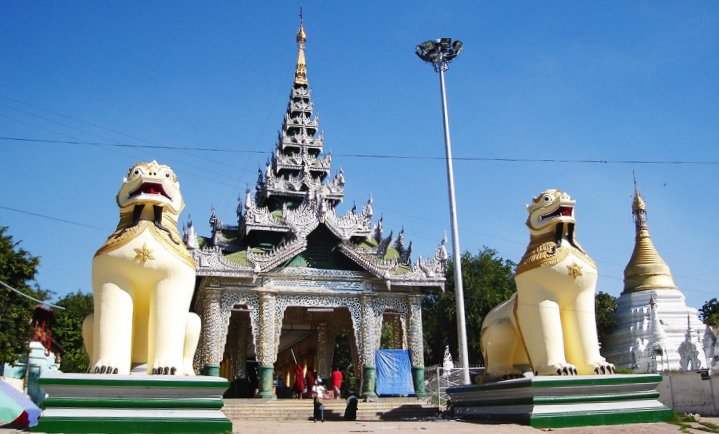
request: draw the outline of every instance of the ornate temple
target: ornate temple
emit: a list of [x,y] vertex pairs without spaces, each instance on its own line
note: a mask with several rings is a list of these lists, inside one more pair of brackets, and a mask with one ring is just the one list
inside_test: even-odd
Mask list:
[[381,217],[375,224],[371,197],[361,208],[339,214],[336,207],[344,200],[345,176],[341,169],[332,176],[332,156],[323,153],[323,135],[318,129],[318,117],[314,113],[305,60],[306,34],[300,19],[296,68],[287,108],[273,153],[265,169],[259,171],[257,183],[238,204],[236,225],[224,223],[213,210],[210,218],[211,236],[199,237],[190,221],[185,226],[184,239],[196,262],[197,279],[192,309],[202,317],[202,332],[195,360],[195,369],[211,375],[223,374],[232,382],[246,379],[258,389],[256,397],[273,398],[273,380],[290,386],[296,364],[314,368],[323,377],[330,374],[336,347],[343,343],[351,355],[351,371],[362,380],[362,394],[373,398],[375,387],[375,353],[380,347],[380,335],[384,327],[391,327],[394,348],[409,349],[415,390],[420,395],[424,389],[424,370],[421,302],[429,291],[443,290],[447,255],[443,240],[432,258],[411,261],[412,245],[405,242],[403,232],[384,234]]
[[617,309],[615,313],[615,330],[607,339],[607,347],[602,349],[602,354],[618,367],[628,368],[638,372],[656,372],[666,370],[681,370],[706,368],[707,364],[702,344],[706,326],[698,319],[696,308],[687,307],[684,295],[674,283],[671,271],[654,246],[648,227],[645,201],[638,189],[635,181],[635,190],[632,208],[636,232],[634,252],[624,271],[624,289],[617,301]]

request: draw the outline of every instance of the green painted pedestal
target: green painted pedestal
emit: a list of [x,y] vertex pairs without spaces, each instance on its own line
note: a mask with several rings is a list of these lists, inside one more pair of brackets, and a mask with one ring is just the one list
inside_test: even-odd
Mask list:
[[636,375],[572,376],[567,377],[543,376],[502,381],[490,384],[461,386],[446,389],[452,403],[452,409],[456,417],[496,423],[518,423],[540,428],[622,424],[629,423],[664,422],[672,418],[673,412],[658,401],[659,394],[655,389],[661,381],[661,374]]
[[206,364],[204,367],[203,371],[203,375],[207,376],[211,376],[218,377],[220,374],[220,365],[218,364]]
[[415,393],[418,398],[423,398],[428,396],[425,390],[425,370],[424,366],[412,366],[412,376]]
[[374,401],[378,399],[378,397],[376,394],[376,367],[371,365],[363,365],[363,389],[361,395],[365,400],[370,401]]
[[33,432],[56,433],[222,433],[232,432],[232,424],[220,410],[223,405],[222,396],[229,384],[224,378],[199,376],[193,377],[171,376],[85,374],[55,374],[39,378],[39,384],[49,396],[43,404],[44,410],[38,425],[32,428]]
[[276,397],[273,391],[274,370],[273,366],[266,366],[260,365],[258,368],[259,389],[256,397],[264,399],[275,399]]

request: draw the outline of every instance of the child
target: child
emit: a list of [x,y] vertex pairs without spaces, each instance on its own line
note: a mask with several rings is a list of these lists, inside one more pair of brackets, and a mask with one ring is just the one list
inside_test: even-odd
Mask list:
[[319,419],[323,422],[324,422],[324,407],[321,398],[315,395],[313,403],[314,408],[313,415],[313,421],[316,422],[318,418]]

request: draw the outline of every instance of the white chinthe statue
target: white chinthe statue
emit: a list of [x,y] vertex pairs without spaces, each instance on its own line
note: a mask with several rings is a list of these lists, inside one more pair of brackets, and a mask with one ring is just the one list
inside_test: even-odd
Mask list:
[[120,220],[116,230],[96,253],[93,260],[92,277],[94,296],[94,314],[88,316],[83,325],[83,336],[90,358],[90,373],[129,374],[133,366],[147,364],[147,374],[166,375],[194,375],[192,363],[200,332],[200,318],[189,311],[195,280],[195,263],[183,244],[177,229],[177,221],[184,204],[175,174],[170,167],[153,162],[149,163],[138,163],[130,169],[116,198],[120,211]]
[[611,374],[615,368],[600,355],[597,334],[594,305],[597,270],[593,260],[585,253],[575,238],[574,200],[567,194],[555,189],[549,189],[534,198],[528,208],[529,215],[526,223],[530,231],[530,243],[516,270],[515,281],[518,290],[509,300],[494,308],[485,318],[481,330],[481,346],[489,380],[518,377],[530,371],[535,375],[566,375]]

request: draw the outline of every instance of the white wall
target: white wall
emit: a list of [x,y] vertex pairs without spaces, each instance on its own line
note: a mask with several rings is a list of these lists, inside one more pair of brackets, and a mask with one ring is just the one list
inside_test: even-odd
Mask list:
[[662,374],[662,381],[656,390],[661,394],[659,400],[666,406],[672,408],[677,414],[686,413],[699,414],[706,417],[711,416],[719,416],[719,375],[711,375],[709,379],[703,380],[700,375],[694,372],[670,372]]

